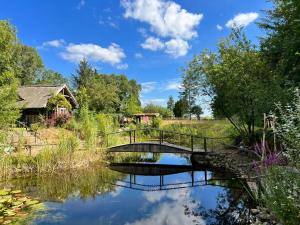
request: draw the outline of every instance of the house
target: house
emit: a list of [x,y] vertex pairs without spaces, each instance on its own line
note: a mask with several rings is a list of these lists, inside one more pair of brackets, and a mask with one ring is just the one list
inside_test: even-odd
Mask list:
[[143,123],[148,124],[155,118],[159,117],[161,115],[158,113],[136,113],[138,114],[133,114],[134,121],[137,123]]
[[[21,121],[28,125],[37,122],[41,115],[47,122],[47,120],[59,115],[71,115],[73,110],[78,107],[78,103],[70,90],[65,83],[64,85],[43,85],[21,86],[17,90],[19,96],[19,100],[17,104],[22,110]],[[48,101],[50,98],[59,94],[63,95],[70,104],[71,106],[71,110],[64,107],[58,106],[54,109],[50,109],[47,107]]]

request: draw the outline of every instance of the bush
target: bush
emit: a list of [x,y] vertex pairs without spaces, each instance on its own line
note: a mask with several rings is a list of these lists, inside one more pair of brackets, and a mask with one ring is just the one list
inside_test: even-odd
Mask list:
[[118,119],[114,115],[110,114],[109,114],[100,113],[96,115],[96,118],[98,129],[99,134],[103,136],[108,133],[112,132],[118,129],[119,127]]
[[299,171],[297,171],[278,166],[276,167],[272,167],[267,170],[262,182],[264,190],[262,198],[267,207],[272,210],[276,217],[280,219],[283,224],[290,225],[298,225],[300,220],[300,180]]
[[156,128],[159,129],[161,125],[162,121],[163,120],[159,117],[155,117],[157,118],[153,118],[151,122],[151,126],[152,128]]

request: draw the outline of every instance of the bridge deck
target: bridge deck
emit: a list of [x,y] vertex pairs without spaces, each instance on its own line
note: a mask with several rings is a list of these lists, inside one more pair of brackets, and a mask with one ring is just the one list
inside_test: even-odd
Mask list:
[[120,145],[108,148],[108,152],[140,152],[161,153],[172,153],[187,154],[191,154],[194,152],[204,152],[204,150],[202,149],[193,149],[186,147],[172,144],[165,142],[162,143],[158,142],[136,142],[136,143]]

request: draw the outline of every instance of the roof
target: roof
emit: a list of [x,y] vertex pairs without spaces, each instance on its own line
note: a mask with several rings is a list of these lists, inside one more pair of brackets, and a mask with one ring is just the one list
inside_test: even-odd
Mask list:
[[48,101],[53,95],[57,95],[59,93],[64,89],[65,89],[67,93],[66,94],[70,97],[70,101],[73,106],[77,108],[78,105],[75,98],[72,94],[70,90],[68,88],[66,84],[62,85],[39,85],[23,86],[19,87],[17,91],[20,98],[20,101],[18,101],[18,106],[29,109],[27,108],[46,108],[47,106]]
[[157,117],[161,114],[157,113],[135,113],[137,114],[133,114],[133,116],[155,116]]

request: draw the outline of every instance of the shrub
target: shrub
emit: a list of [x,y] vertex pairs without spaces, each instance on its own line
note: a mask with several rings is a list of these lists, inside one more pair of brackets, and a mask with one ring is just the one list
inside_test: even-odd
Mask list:
[[151,127],[154,128],[158,128],[156,129],[160,128],[162,121],[163,120],[159,117],[155,117],[157,118],[153,118],[151,122]]
[[300,220],[300,180],[299,171],[296,171],[282,167],[272,167],[267,170],[262,182],[264,190],[262,197],[267,207],[272,210],[276,217],[280,219],[283,224],[290,225],[298,225]]

